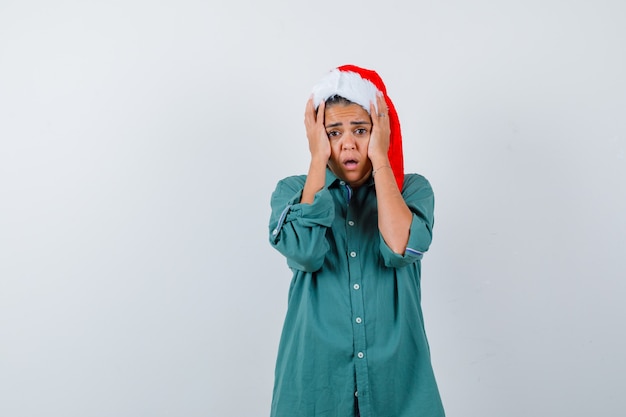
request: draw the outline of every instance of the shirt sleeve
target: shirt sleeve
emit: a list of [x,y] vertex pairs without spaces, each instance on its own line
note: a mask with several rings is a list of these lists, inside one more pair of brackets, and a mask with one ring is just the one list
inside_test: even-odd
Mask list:
[[434,196],[432,188],[429,182],[422,176],[415,174],[407,174],[405,178],[402,195],[408,207],[413,214],[408,243],[404,254],[397,254],[390,249],[380,234],[380,250],[386,266],[389,267],[400,268],[420,260],[428,249],[432,240],[432,231],[434,223]]
[[290,267],[307,272],[313,272],[320,269],[330,246],[326,238],[326,230],[331,226],[334,219],[334,205],[332,197],[326,187],[315,194],[313,204],[301,204],[300,201],[306,177],[290,177],[280,181],[272,195],[271,202],[272,212],[269,225],[270,235],[270,243],[287,258],[287,262]]

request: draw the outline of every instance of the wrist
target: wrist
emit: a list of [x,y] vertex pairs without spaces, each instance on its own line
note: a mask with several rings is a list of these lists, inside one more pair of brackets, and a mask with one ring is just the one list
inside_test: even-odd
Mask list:
[[373,169],[372,173],[372,177],[375,177],[379,171],[383,170],[388,168],[391,172],[392,170],[392,169],[390,165],[383,165],[378,167],[374,169]]
[[310,163],[311,166],[319,167],[323,167],[324,168],[327,166],[329,159],[328,157],[313,155],[312,155]]
[[370,157],[370,162],[371,160],[373,170],[377,170],[382,167],[385,166],[390,166],[390,162],[388,157],[387,155],[381,156],[383,155],[376,157]]

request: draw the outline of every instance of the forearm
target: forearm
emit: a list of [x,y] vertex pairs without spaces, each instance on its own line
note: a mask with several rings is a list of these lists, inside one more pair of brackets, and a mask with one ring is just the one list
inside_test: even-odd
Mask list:
[[312,158],[311,161],[307,177],[300,202],[304,204],[311,204],[314,200],[315,194],[324,187],[326,178],[326,171],[327,161],[322,158]]
[[405,202],[397,185],[392,169],[390,168],[388,160],[382,162],[378,161],[373,165],[375,170],[374,182],[376,190],[378,209],[378,222],[379,230],[386,243],[393,252],[400,254],[404,254],[409,239],[409,235],[412,219],[412,214]]

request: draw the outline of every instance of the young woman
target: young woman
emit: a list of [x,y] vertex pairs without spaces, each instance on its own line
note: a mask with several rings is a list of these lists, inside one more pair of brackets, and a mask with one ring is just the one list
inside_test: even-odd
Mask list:
[[396,111],[378,74],[372,71],[350,65],[334,69],[315,86],[305,109],[305,123],[311,158],[308,175],[287,177],[278,183],[271,200],[270,243],[285,256],[293,275],[289,290],[288,307],[277,359],[271,417],[418,417],[441,417],[444,413],[432,368],[420,303],[420,262],[432,239],[434,196],[428,180],[417,174],[404,174],[400,127]]

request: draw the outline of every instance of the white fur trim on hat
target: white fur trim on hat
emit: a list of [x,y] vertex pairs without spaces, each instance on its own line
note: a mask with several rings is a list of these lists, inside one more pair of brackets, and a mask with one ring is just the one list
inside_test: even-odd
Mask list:
[[359,74],[349,71],[341,71],[338,69],[334,69],[327,75],[320,80],[314,87],[312,91],[315,109],[317,108],[322,100],[326,100],[335,95],[340,96],[360,105],[369,113],[370,111],[370,103],[373,102],[377,112],[376,98],[378,90],[374,84],[368,80],[362,78]]

